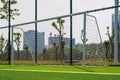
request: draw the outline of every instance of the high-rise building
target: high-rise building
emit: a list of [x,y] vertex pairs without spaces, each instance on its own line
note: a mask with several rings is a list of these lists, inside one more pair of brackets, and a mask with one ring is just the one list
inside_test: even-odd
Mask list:
[[[35,53],[35,31],[34,30],[31,30],[24,32],[23,36],[24,34],[23,42],[24,46],[25,44],[29,45],[29,50],[33,52],[31,53]],[[45,36],[44,32],[37,32],[37,52],[38,54],[43,52],[43,51],[45,44],[45,39],[44,41],[45,37]]]
[[[56,43],[56,45],[59,45],[60,43],[59,39],[60,41],[59,37],[48,37],[48,43],[49,47],[53,46],[53,43]],[[64,37],[63,40],[65,42],[65,46],[68,47],[70,47],[70,38]],[[73,37],[72,42],[72,46],[76,45],[75,44],[75,39]]]

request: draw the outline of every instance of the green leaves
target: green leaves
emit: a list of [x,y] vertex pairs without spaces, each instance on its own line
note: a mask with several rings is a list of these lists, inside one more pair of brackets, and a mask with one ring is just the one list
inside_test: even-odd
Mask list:
[[[11,0],[10,4],[16,4],[18,2],[15,0]],[[8,3],[8,0],[1,0],[2,3]]]
[[[2,7],[0,9],[0,19],[8,19],[8,4],[9,4],[8,0],[1,0],[2,4]],[[15,16],[19,16],[19,14],[20,16],[19,9],[11,9],[10,11],[11,15],[11,19],[13,19],[14,21],[15,17]],[[18,3],[17,2],[16,0],[15,0],[11,0],[10,2],[11,6]]]
[[12,0],[10,3],[10,4],[14,5],[12,4],[17,4],[17,1],[16,0]]
[[2,3],[5,3],[5,0],[1,0]]
[[57,23],[62,25],[63,27],[63,23],[66,21],[64,19],[60,18],[58,18],[57,21]]
[[7,40],[5,40],[5,39],[2,34],[0,37],[0,50],[1,54],[3,51],[3,47],[4,47]]
[[2,34],[0,38],[0,43],[3,43],[5,39],[5,37],[4,39]]
[[64,25],[63,25],[65,21],[64,19],[60,18],[58,18],[57,21],[52,23],[52,25],[59,33],[59,35],[63,36],[67,33],[64,33],[62,32],[64,28]]
[[20,39],[22,35],[20,34],[22,33],[13,33],[15,39],[14,40],[14,41],[16,44],[18,48],[20,45],[20,41],[21,43]]
[[53,22],[52,25],[57,31],[61,31],[60,30],[56,24],[57,23]]

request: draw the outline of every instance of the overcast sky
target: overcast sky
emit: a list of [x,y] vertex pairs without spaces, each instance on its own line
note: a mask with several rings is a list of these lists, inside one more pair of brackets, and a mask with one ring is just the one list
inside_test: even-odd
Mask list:
[[[71,0],[38,0],[38,19],[42,19],[61,15],[69,14],[69,1]],[[100,8],[114,5],[114,0],[73,0],[73,13],[78,12],[89,10]],[[16,18],[16,21],[22,22],[26,21],[30,21],[34,19],[34,1],[36,0],[18,0],[18,5],[17,3],[16,8],[18,8],[20,10],[21,16]],[[107,14],[106,12],[105,14]]]
[[[70,0],[38,0],[38,20],[39,20],[52,17],[68,14],[69,14],[70,10],[69,12],[69,6]],[[22,23],[25,22],[34,21],[34,1],[36,0],[18,0],[18,2],[15,6],[11,6],[14,8],[18,8],[20,11],[20,13],[21,15],[17,17],[16,18],[13,22],[12,20],[12,24]],[[111,6],[115,5],[114,4],[114,0],[73,0],[73,13],[85,11],[95,9]],[[92,13],[90,14],[93,15],[97,17],[98,22],[103,39],[106,40],[107,38],[106,34],[105,36],[106,30],[106,26],[111,26],[111,16],[114,11],[115,10],[106,10],[108,11],[104,11]],[[50,28],[48,28],[50,25],[50,23],[45,23],[44,25],[40,24],[38,24],[39,30],[37,31],[41,31],[41,32],[50,30]],[[80,35],[77,35],[80,34],[80,30],[75,30],[75,29],[79,29],[77,28],[76,27],[73,32],[73,38],[74,37],[80,37]],[[4,26],[7,25],[7,21],[2,20],[2,22],[0,19],[0,26]],[[77,26],[79,25],[79,21],[77,20],[83,19],[79,18],[79,19],[77,18],[73,21]],[[34,25],[29,25],[29,29],[27,25],[27,28],[24,30],[27,30],[34,29]],[[69,31],[68,29],[70,28],[66,28],[66,31],[67,29],[69,33]],[[79,40],[75,40],[78,42],[79,44]],[[78,33],[79,34],[74,34],[75,33],[78,32]],[[68,21],[66,20],[66,23],[70,21]],[[67,24],[66,24],[66,26],[70,26]],[[47,27],[45,29],[45,26],[49,26]],[[41,27],[42,25],[42,29]],[[51,31],[53,31],[52,29]],[[3,31],[2,33],[4,33]],[[69,34],[68,32],[68,36]],[[47,35],[48,37],[48,34]]]

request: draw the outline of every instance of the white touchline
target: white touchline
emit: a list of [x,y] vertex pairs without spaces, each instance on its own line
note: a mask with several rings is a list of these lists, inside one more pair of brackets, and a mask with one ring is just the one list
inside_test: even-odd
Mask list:
[[46,70],[28,70],[16,69],[0,69],[0,70],[13,71],[23,71],[36,72],[47,72],[60,73],[71,73],[84,74],[95,74],[108,75],[120,75],[120,73],[108,73],[96,72],[80,72],[68,71],[58,71]]

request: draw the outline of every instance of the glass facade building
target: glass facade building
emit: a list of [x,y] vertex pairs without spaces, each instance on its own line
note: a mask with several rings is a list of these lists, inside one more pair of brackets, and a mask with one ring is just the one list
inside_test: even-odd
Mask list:
[[[58,45],[59,45],[60,41],[59,42],[59,37],[48,37],[48,43],[49,47],[52,47],[54,42],[55,43]],[[70,38],[64,37],[63,40],[65,42],[65,46],[68,47],[70,47]],[[73,37],[72,42],[72,46],[76,45],[75,44],[75,39]]]
[[[30,30],[25,32],[24,31],[23,45],[27,44],[29,46],[29,50],[33,52],[34,54],[35,52],[35,31],[34,30]],[[38,54],[43,52],[43,50],[45,46],[45,36],[44,38],[45,34],[44,32],[37,32],[37,52]]]

